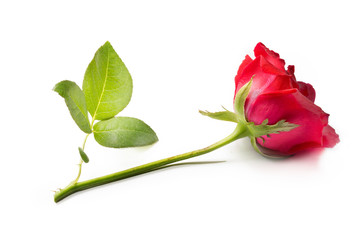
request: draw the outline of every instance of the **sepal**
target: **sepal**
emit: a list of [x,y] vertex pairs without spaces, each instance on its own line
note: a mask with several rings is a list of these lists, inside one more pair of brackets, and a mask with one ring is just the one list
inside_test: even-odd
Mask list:
[[286,120],[281,120],[275,124],[271,125],[268,125],[268,119],[265,119],[260,125],[256,125],[252,122],[249,122],[247,126],[249,131],[252,146],[253,146],[254,150],[265,157],[270,158],[276,158],[274,159],[284,158],[285,156],[271,150],[264,148],[259,144],[257,142],[257,138],[261,138],[264,143],[266,139],[262,136],[266,136],[269,138],[272,136],[269,134],[278,134],[281,132],[287,132],[299,126],[300,125],[290,123],[285,121]]
[[256,152],[267,158],[276,159],[283,159],[287,157],[288,156],[281,155],[281,154],[268,149],[263,148],[262,146],[258,144],[256,138],[254,137],[250,137],[252,147],[253,147]]
[[248,122],[245,113],[245,106],[246,100],[249,94],[252,84],[253,76],[250,81],[245,84],[241,88],[236,94],[234,101],[234,112],[229,111],[224,108],[225,111],[213,112],[203,111],[199,111],[202,115],[210,117],[218,120],[229,121],[237,123],[237,128],[242,125],[241,137],[248,136],[255,151],[264,156],[270,158],[284,158],[285,156],[267,149],[263,148],[257,141],[258,138],[262,139],[263,142],[265,142],[264,136],[271,137],[271,134],[278,134],[281,132],[287,132],[299,126],[299,125],[287,122],[285,120],[281,120],[274,124],[270,125],[268,119],[265,119],[261,124],[257,125],[252,122]]
[[253,77],[252,77],[249,82],[244,85],[237,93],[234,100],[234,107],[235,113],[228,110],[223,107],[225,111],[213,112],[199,110],[199,111],[202,115],[210,117],[219,120],[228,121],[238,123],[240,122],[245,123],[247,122],[245,114],[245,105],[246,99],[250,91]]
[[213,112],[199,110],[199,111],[202,115],[207,116],[214,119],[220,120],[233,122],[238,123],[239,121],[239,117],[235,113],[228,110],[223,107],[225,111]]
[[245,84],[236,94],[234,101],[234,108],[235,112],[239,117],[241,121],[246,122],[245,111],[245,105],[246,99],[250,91],[252,83],[253,76],[248,83]]
[[281,132],[287,132],[299,126],[299,125],[287,122],[285,120],[281,120],[275,124],[271,125],[268,125],[268,119],[265,119],[260,125],[256,125],[252,122],[248,122],[248,127],[250,132],[253,137],[260,137],[264,140],[261,136],[266,136],[270,137],[270,134],[278,134]]

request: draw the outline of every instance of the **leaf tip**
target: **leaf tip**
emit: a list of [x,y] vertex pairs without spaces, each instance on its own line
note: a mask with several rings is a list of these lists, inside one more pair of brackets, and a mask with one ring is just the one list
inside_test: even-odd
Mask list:
[[203,115],[206,115],[206,111],[200,110],[198,110],[199,113]]
[[103,46],[112,47],[111,43],[108,41],[106,41]]

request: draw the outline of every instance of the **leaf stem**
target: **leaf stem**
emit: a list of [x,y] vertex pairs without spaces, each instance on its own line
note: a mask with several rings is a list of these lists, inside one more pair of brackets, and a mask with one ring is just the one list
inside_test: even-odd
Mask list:
[[[248,132],[247,128],[243,123],[239,123],[233,133],[227,137],[207,147],[197,150],[174,156],[149,163],[142,165],[118,172],[99,177],[77,183],[78,177],[75,182],[55,193],[54,200],[56,203],[67,197],[77,192],[109,183],[131,177],[153,171],[170,164],[183,160],[191,158],[205,154],[211,152],[232,142],[238,139],[243,137],[248,136]],[[80,169],[79,174],[81,171],[81,164]]]
[[[79,179],[81,174],[83,161],[81,157],[80,160],[80,161],[78,165],[79,165],[79,169],[78,174],[76,178],[72,183],[75,184],[77,183]],[[84,150],[86,142],[90,134],[87,134],[85,138],[83,143],[82,148]],[[72,185],[71,183],[70,185]]]

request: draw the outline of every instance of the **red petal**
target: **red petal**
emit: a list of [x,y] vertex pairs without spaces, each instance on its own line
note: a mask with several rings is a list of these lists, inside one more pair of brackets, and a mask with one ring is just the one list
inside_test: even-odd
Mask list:
[[236,80],[237,76],[241,75],[245,67],[249,65],[253,60],[252,59],[249,55],[246,55],[244,60],[242,61],[241,65],[240,65],[238,70],[237,75],[235,78],[235,83],[237,84]]
[[291,76],[292,86],[294,88],[299,88],[298,84],[296,80],[296,78],[294,74],[295,69],[294,65],[289,65],[287,71],[287,73]]
[[259,144],[267,148],[286,154],[292,154],[305,149],[323,146],[323,129],[327,124],[327,119],[328,115],[312,102],[304,96],[296,89],[290,89],[281,91],[259,95],[252,105],[248,108],[247,115],[248,119],[256,124],[260,124],[263,120],[268,119],[270,124],[274,124],[283,119],[288,122],[300,125],[300,126],[288,132],[282,132],[278,134],[271,134],[270,138],[264,136],[266,142],[259,141]]
[[268,59],[263,56],[259,56],[260,60],[260,65],[263,71],[269,73],[280,75],[288,75],[283,69],[279,68],[278,68],[269,61],[268,60]]
[[[235,82],[236,86],[235,91],[235,95],[241,87],[245,85],[246,83],[250,81],[250,80],[253,76],[262,75],[262,72],[259,66],[259,61],[261,61],[257,58],[251,62],[245,67],[244,67],[239,75],[239,71],[238,74],[235,78]],[[254,89],[253,86],[252,89]]]
[[326,125],[323,130],[323,146],[326,147],[332,148],[333,147],[339,142],[340,142],[339,136],[335,131],[330,125]]
[[285,67],[284,69],[285,62],[284,60],[280,58],[279,54],[273,51],[268,49],[265,45],[260,42],[256,45],[256,46],[254,50],[255,57],[262,56],[269,62],[277,68],[285,72]]
[[253,81],[250,93],[249,93],[245,107],[247,108],[252,105],[253,100],[259,95],[265,93],[277,91],[287,89],[293,89],[291,77],[284,72],[280,72],[275,68],[264,58],[260,56],[247,65],[243,70],[240,75],[236,75],[236,79],[237,87],[236,85],[235,95],[237,91],[253,77]]
[[287,71],[289,74],[294,76],[294,73],[295,69],[294,65],[289,65]]

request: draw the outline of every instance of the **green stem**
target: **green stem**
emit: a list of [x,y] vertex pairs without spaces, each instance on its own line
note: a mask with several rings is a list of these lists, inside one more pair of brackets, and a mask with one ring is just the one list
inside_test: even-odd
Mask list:
[[238,124],[234,132],[227,137],[207,147],[197,150],[174,156],[149,163],[142,165],[118,172],[100,177],[80,182],[74,182],[68,186],[55,193],[54,200],[56,202],[58,202],[72,194],[84,190],[106,184],[116,181],[131,177],[149,172],[156,170],[161,167],[183,160],[202,155],[208,153],[228,144],[240,138],[244,137],[248,135],[246,127],[242,124]]

